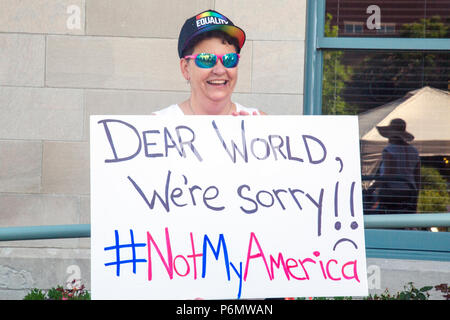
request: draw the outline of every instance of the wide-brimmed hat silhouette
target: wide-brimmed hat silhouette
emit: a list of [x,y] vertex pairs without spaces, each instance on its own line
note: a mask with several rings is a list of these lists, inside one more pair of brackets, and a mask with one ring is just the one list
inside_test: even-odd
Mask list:
[[397,137],[407,142],[414,140],[414,136],[410,133],[406,131],[406,123],[403,119],[397,118],[396,119],[392,119],[389,125],[387,126],[378,126],[376,127],[381,136],[388,138]]

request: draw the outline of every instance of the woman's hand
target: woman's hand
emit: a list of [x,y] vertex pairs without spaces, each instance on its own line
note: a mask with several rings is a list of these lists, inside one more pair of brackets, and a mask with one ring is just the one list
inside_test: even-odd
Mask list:
[[238,112],[237,111],[233,111],[232,114],[234,116],[238,116],[255,115],[266,115],[265,113],[260,111],[259,114],[257,111],[253,111],[253,113],[251,114],[245,111],[242,111],[242,110]]

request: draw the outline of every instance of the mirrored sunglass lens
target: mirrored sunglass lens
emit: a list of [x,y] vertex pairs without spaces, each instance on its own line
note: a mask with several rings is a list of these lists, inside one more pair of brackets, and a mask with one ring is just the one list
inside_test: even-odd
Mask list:
[[236,66],[238,63],[239,58],[237,54],[235,53],[230,53],[225,55],[224,55],[222,59],[223,65],[228,68],[232,68]]
[[206,53],[204,54],[199,54],[196,59],[196,63],[199,67],[204,68],[208,68],[213,67],[216,63],[217,58],[215,55]]

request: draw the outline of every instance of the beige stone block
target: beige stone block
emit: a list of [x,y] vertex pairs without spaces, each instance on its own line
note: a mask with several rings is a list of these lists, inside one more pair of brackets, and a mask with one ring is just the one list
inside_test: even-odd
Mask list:
[[[85,104],[86,108],[85,117],[85,140],[89,140],[89,117],[92,115],[146,115],[175,103],[179,103],[185,100],[189,97],[189,92],[140,91],[130,90],[86,90],[85,97]],[[189,90],[189,85],[185,84],[186,90]]]
[[244,1],[240,0],[215,0],[215,9],[220,12],[233,21],[233,23],[242,28],[246,33],[248,39],[255,40],[305,40],[306,4],[307,0],[248,0]]
[[[27,86],[44,86],[45,49],[45,37],[40,35],[16,34],[0,34],[0,85]],[[0,16],[0,21],[2,20]]]
[[[1,214],[0,227],[19,226],[61,225],[70,224],[79,224],[79,210],[80,204],[79,197],[75,196],[59,195],[27,194],[0,194],[0,210]],[[27,240],[0,242],[0,247],[29,247],[74,248],[78,246],[79,239],[72,238],[72,239]]]
[[21,32],[30,33],[59,34],[84,34],[85,16],[85,0],[14,0],[1,0],[0,21],[0,32]]
[[45,141],[43,145],[42,186],[42,193],[61,194],[89,194],[90,189],[89,162],[89,142],[51,142]]
[[91,220],[90,213],[90,196],[88,195],[86,196],[80,196],[80,224],[90,224]]
[[86,112],[87,119],[90,115],[113,114],[135,115],[144,114],[150,114],[171,104],[182,102],[189,97],[189,85],[186,83],[186,91],[182,92],[154,91],[117,90],[86,90],[85,96]]
[[9,192],[32,193],[39,192],[41,181],[42,147],[41,142],[13,140],[9,141],[0,141],[0,192]]
[[164,1],[134,0],[125,1],[121,0],[97,0],[93,1],[88,1],[86,5],[87,29],[87,34],[94,35],[103,35],[144,37],[167,38],[177,39],[181,28],[186,19],[202,11],[213,7],[214,0],[195,0],[191,1],[179,0]]
[[[90,196],[80,196],[80,224],[90,224],[91,220],[90,213]],[[91,240],[89,236],[88,238],[80,238],[78,239],[79,243],[78,242],[78,247],[83,248],[90,248],[90,244]]]
[[253,41],[253,55],[252,92],[263,93],[303,94],[304,62],[304,41]]
[[48,36],[47,45],[47,56],[46,85],[54,87],[70,87],[124,89],[164,90],[186,90],[185,81],[180,72],[176,40],[106,37]]
[[234,93],[233,96],[233,100],[245,106],[257,108],[262,111],[270,115],[303,115],[303,95],[295,94],[261,94],[253,93],[255,94]]
[[77,196],[30,194],[0,194],[0,205],[1,219],[0,226],[4,227],[9,226],[24,226],[47,225],[72,224],[79,222],[79,200]]
[[82,137],[83,127],[83,95],[82,90],[72,89],[36,88],[11,87],[0,87],[0,139],[65,140],[80,140]]
[[252,41],[247,41],[241,50],[240,55],[241,57],[239,61],[238,70],[238,79],[234,92],[251,92],[252,88],[252,82],[251,84],[252,76],[252,63],[253,49],[253,45]]

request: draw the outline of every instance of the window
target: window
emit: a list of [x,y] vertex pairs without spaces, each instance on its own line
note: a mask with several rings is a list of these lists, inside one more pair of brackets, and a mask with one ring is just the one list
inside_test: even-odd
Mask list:
[[362,34],[363,30],[363,23],[357,22],[345,22],[344,25],[344,34],[355,34],[357,33]]
[[395,28],[396,23],[390,23],[388,24],[381,24],[379,29],[377,29],[378,34],[379,33],[383,33],[394,34],[396,29]]
[[[307,78],[311,72],[316,74],[306,79],[304,108],[306,114],[354,114],[359,115],[362,165],[365,214],[378,213],[429,213],[450,212],[450,57],[450,0],[386,0],[382,1],[352,0],[319,0],[315,3],[309,3],[319,20],[316,39],[306,39],[315,49],[307,52]],[[400,154],[404,148],[395,146],[385,149],[389,140],[380,134],[376,126],[388,126],[396,117],[406,121],[406,131],[414,135],[414,140],[407,142],[417,150],[419,163],[419,172],[407,169],[414,164],[413,151]],[[417,192],[410,194],[406,191],[416,184]],[[401,170],[394,174],[394,168]],[[397,144],[394,138],[391,144]]]
[[[388,178],[383,173],[383,159],[389,139],[382,137],[375,127],[381,125],[386,127],[393,118],[402,118],[406,123],[406,131],[412,133],[415,138],[411,143],[418,151],[420,163],[419,177],[411,176],[411,180],[404,184],[399,181],[407,175],[413,175],[414,171],[408,169],[408,151],[404,154],[398,154],[403,148],[396,148],[391,151],[396,158],[392,165],[392,172],[389,180],[379,181],[375,179],[364,184],[365,197],[365,213],[403,213],[448,212],[450,208],[450,166],[448,162],[450,155],[450,96],[448,92],[448,82],[450,71],[450,53],[443,51],[370,51],[341,50],[324,52],[324,63],[322,106],[322,114],[359,114],[362,168],[363,176],[377,176],[381,179]],[[408,190],[417,188],[418,192],[403,196]]]

